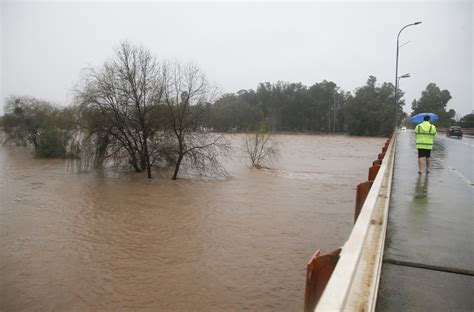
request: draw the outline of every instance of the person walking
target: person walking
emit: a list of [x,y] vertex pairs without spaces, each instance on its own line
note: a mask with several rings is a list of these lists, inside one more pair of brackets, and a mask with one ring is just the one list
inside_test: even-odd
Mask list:
[[430,161],[431,151],[433,147],[434,136],[437,134],[436,127],[430,123],[430,116],[424,116],[423,122],[419,124],[415,127],[416,143],[416,147],[418,151],[418,174],[422,174],[422,158],[426,158],[426,173],[430,173]]

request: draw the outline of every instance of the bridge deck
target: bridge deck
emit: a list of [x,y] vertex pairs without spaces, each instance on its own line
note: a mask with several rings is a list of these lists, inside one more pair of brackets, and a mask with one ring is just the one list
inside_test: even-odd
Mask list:
[[473,139],[466,139],[457,141],[438,136],[432,154],[432,166],[430,174],[417,175],[417,155],[412,131],[409,131],[398,135],[387,237],[378,298],[377,311],[474,311],[474,240],[472,168]]

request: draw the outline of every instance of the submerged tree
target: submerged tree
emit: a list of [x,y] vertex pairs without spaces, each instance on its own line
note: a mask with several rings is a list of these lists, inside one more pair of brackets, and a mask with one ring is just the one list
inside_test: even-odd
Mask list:
[[75,126],[70,119],[69,109],[65,108],[61,109],[46,101],[31,97],[19,97],[13,96],[8,98],[5,107],[5,114],[3,118],[3,125],[6,135],[6,139],[4,144],[13,143],[18,146],[25,146],[30,145],[34,148],[35,157],[46,158],[63,158],[69,155],[71,151],[68,151],[68,144]]
[[165,128],[169,131],[175,140],[175,144],[171,151],[174,156],[174,171],[172,179],[177,179],[178,174],[183,161],[187,160],[194,169],[200,172],[208,171],[221,172],[223,169],[219,163],[218,156],[225,153],[229,148],[229,145],[222,135],[211,134],[206,127],[208,121],[209,109],[208,103],[213,94],[208,82],[200,69],[193,65],[187,65],[183,66],[177,63],[168,63],[163,69],[163,101],[166,107],[168,124]]
[[51,124],[51,119],[55,108],[48,102],[31,97],[13,97],[8,98],[6,102],[5,108],[4,125],[7,136],[7,141],[14,141],[17,146],[26,146],[28,142],[35,148],[39,145],[39,138],[44,129]]
[[252,164],[252,167],[257,169],[268,168],[264,165],[269,165],[278,157],[278,152],[276,147],[276,143],[272,140],[272,136],[268,129],[267,123],[261,122],[257,127],[256,133],[249,134],[245,137],[243,146],[245,154],[248,156]]
[[98,144],[98,148],[90,150],[98,158],[119,160],[125,157],[127,163],[131,165],[135,171],[140,172],[146,170],[148,178],[151,178],[151,168],[156,160],[158,151],[154,143],[157,139],[159,118],[152,118],[154,111],[158,108],[163,92],[161,76],[161,67],[149,51],[141,47],[137,47],[125,42],[120,45],[116,52],[115,58],[107,62],[98,70],[92,68],[87,70],[82,85],[77,91],[77,100],[81,108],[82,117],[86,116],[91,118],[82,121],[83,126],[88,130],[84,140],[92,140]]

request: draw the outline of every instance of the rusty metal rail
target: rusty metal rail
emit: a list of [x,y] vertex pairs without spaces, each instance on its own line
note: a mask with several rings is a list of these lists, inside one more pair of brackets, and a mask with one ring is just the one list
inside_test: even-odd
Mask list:
[[321,255],[318,249],[308,264],[307,273],[304,311],[337,311],[373,311],[375,307],[382,260],[388,214],[388,208],[391,186],[394,156],[394,146],[395,136],[393,132],[388,139],[377,158],[369,169],[368,180],[359,184],[357,190],[354,219],[355,224],[352,232],[343,247],[327,254]]
[[305,296],[305,307],[310,307],[314,308],[319,300],[326,286],[337,263],[341,249],[341,247],[329,253],[324,255],[320,255],[320,250],[317,250],[309,262],[307,266],[307,280]]

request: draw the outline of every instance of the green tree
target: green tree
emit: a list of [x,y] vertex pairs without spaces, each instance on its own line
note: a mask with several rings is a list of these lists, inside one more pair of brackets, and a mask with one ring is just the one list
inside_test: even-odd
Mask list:
[[225,94],[215,101],[210,107],[209,127],[213,128],[216,131],[222,131],[224,132],[233,130],[244,131],[254,128],[258,121],[259,120],[263,119],[263,115],[256,105],[256,98],[254,90],[241,90],[236,94]]
[[343,91],[339,91],[339,87],[334,82],[324,80],[321,82],[315,84],[308,89],[309,97],[310,95],[311,106],[303,113],[308,114],[311,118],[312,130],[326,132],[336,132],[337,128],[340,132],[344,129],[343,124],[343,116],[342,109],[344,101],[344,95]]
[[470,113],[472,114],[468,114],[462,117],[459,122],[459,125],[464,128],[474,128],[474,113]]
[[44,130],[39,138],[38,144],[35,150],[35,156],[41,158],[65,158],[67,151],[66,149],[69,138],[67,133],[62,132],[58,129],[53,127],[49,127]]
[[412,101],[412,116],[421,113],[428,112],[437,114],[439,117],[437,124],[444,127],[452,125],[455,123],[454,117],[456,112],[452,109],[446,111],[447,104],[451,98],[450,92],[447,90],[442,90],[434,83],[430,83],[422,93],[420,99]]
[[31,97],[17,97],[13,96],[8,98],[5,107],[5,114],[3,120],[4,129],[7,136],[6,143],[12,142],[18,146],[26,146],[30,144],[33,148],[36,157],[45,158],[62,158],[66,157],[68,144],[72,134],[74,126],[69,109],[60,109],[45,101]]
[[309,88],[299,83],[291,83],[279,81],[275,83],[264,82],[258,85],[256,90],[241,90],[235,94],[226,94],[221,97],[212,105],[209,124],[214,130],[223,131],[234,130],[243,131],[254,129],[260,121],[266,122],[272,131],[316,131],[335,132],[344,130],[344,116],[342,112],[346,97],[344,93],[335,83],[324,80],[323,82],[317,83]]
[[395,114],[394,104],[394,86],[390,83],[384,83],[380,86],[376,86],[376,77],[370,76],[365,86],[357,89],[354,96],[350,96],[344,110],[347,129],[349,133],[354,135],[383,136],[388,135],[394,127],[394,116],[402,117],[402,106],[404,102],[402,99],[403,93],[400,89],[397,93],[399,98],[396,108],[398,114]]

